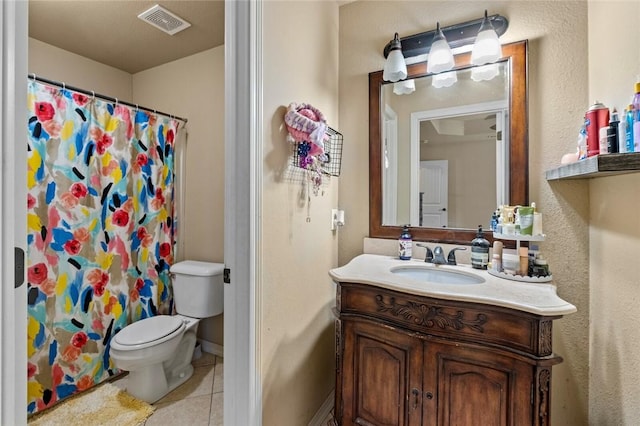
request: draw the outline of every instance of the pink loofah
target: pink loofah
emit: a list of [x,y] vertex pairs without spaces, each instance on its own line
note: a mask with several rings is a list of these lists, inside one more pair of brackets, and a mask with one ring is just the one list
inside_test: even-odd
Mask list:
[[288,108],[285,118],[285,122],[288,131],[291,136],[297,142],[309,141],[312,145],[310,155],[322,155],[324,152],[324,141],[327,137],[326,132],[327,125],[323,114],[316,108],[308,104],[299,104],[291,103]]

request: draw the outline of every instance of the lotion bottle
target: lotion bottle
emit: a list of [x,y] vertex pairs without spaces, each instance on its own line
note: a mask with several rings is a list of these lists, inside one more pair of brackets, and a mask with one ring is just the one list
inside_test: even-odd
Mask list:
[[399,238],[399,256],[400,260],[410,260],[412,257],[412,237],[409,231],[409,225],[405,225]]

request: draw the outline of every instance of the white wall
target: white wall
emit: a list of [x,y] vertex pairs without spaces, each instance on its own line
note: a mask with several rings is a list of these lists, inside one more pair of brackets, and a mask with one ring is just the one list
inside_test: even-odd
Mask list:
[[93,91],[100,94],[120,99],[132,103],[132,79],[129,73],[100,63],[29,37],[29,46],[28,69],[30,75],[34,73],[39,77],[61,82],[82,89]]
[[[640,280],[640,220],[640,173],[593,179],[589,181],[590,196],[590,275],[591,297],[589,412],[590,425],[636,425],[640,416],[640,383],[637,379],[637,373],[640,369],[640,328],[636,327],[640,319],[640,300],[638,284]],[[597,99],[621,112],[630,101],[640,70],[640,1],[589,1],[589,100]]]
[[[335,288],[328,275],[329,270],[337,265],[337,238],[330,229],[330,210],[338,205],[338,179],[332,178],[317,196],[304,193],[305,187],[301,181],[287,172],[291,151],[283,121],[286,108],[291,102],[310,103],[324,113],[330,126],[340,129],[338,110],[338,5],[329,1],[268,1],[263,4],[264,81],[263,88],[264,155],[261,222],[262,234],[257,238],[261,248],[261,326],[260,330],[263,404],[263,426],[295,426],[306,425],[334,387],[334,324],[331,308],[335,302]],[[345,144],[350,143],[349,136],[345,135]],[[351,226],[347,215],[347,227]]]
[[530,200],[535,202],[544,215],[547,239],[540,247],[550,262],[559,295],[577,306],[578,312],[554,323],[554,350],[564,357],[564,362],[553,369],[552,408],[553,425],[587,425],[588,407],[589,296],[588,237],[589,194],[586,182],[565,182],[551,187],[544,178],[545,170],[555,167],[564,153],[575,151],[577,133],[588,105],[587,30],[587,2],[549,1],[462,2],[444,1],[357,1],[340,7],[340,124],[345,136],[343,175],[340,180],[340,202],[350,220],[350,224],[339,236],[339,263],[344,264],[361,252],[363,239],[368,233],[369,186],[368,155],[368,73],[382,69],[385,61],[381,50],[397,31],[402,37],[433,29],[438,21],[444,26],[482,17],[485,9],[491,14],[498,13],[509,18],[509,28],[501,38],[504,43],[529,39],[529,174]]

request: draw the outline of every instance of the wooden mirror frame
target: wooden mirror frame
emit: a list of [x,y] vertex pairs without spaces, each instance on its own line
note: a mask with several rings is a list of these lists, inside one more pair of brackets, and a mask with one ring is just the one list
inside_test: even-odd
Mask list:
[[[509,65],[511,86],[509,99],[510,123],[509,162],[509,204],[514,205],[528,205],[528,148],[527,51],[527,40],[502,46],[503,60],[510,59]],[[376,238],[397,239],[401,234],[402,226],[382,226],[382,214],[381,115],[381,87],[384,82],[382,77],[383,71],[369,73],[369,174],[370,178],[369,237]],[[453,244],[469,244],[477,233],[477,229],[449,228],[431,228],[411,227],[411,233],[414,240],[439,242]],[[408,78],[417,78],[427,76],[426,61],[408,66]],[[470,62],[470,53],[455,55],[455,69],[468,67]],[[491,231],[485,231],[483,236],[490,241],[494,241]],[[487,219],[483,226],[488,228],[491,212],[487,212]]]

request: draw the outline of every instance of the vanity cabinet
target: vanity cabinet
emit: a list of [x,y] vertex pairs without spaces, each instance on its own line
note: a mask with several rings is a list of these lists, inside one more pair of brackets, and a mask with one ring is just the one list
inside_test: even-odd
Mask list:
[[551,367],[562,359],[552,353],[551,341],[552,321],[561,316],[542,316],[507,308],[470,302],[453,301],[404,293],[367,284],[338,283],[337,291],[336,350],[337,361],[335,415],[338,424],[343,426],[360,425],[374,426],[454,425],[513,425],[549,425],[549,412]]

